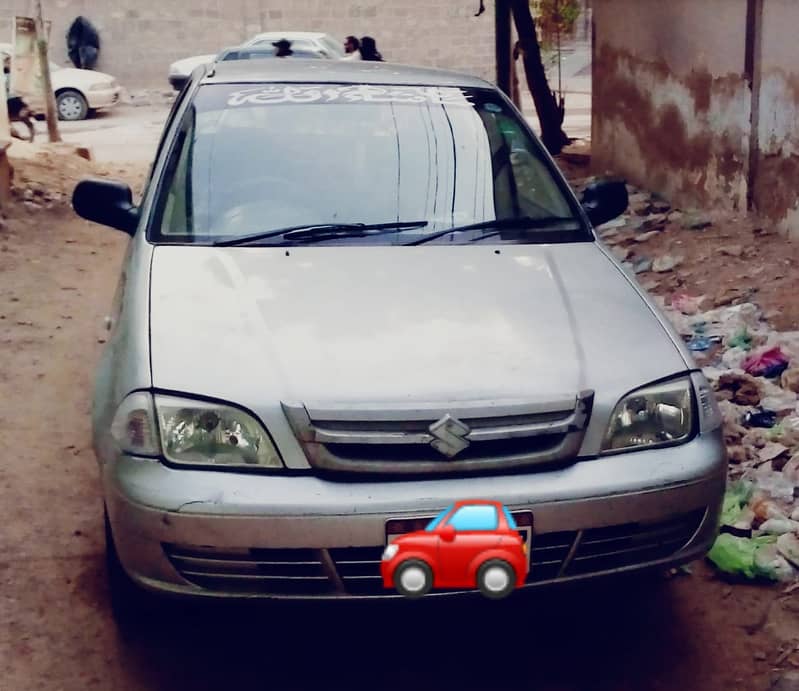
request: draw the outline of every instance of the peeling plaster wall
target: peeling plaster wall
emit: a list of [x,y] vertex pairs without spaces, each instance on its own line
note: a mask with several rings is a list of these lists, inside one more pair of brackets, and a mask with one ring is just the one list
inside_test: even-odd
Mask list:
[[758,211],[778,224],[793,236],[799,237],[799,43],[796,36],[796,28],[799,24],[799,4],[794,0],[765,0],[763,14],[761,72],[757,167],[753,195],[754,203]]
[[722,206],[735,209],[746,209],[751,109],[751,92],[744,74],[746,34],[746,0],[670,0],[664,3],[647,0],[595,0],[594,12],[596,31],[593,84],[593,159],[597,170],[611,169],[683,206]]

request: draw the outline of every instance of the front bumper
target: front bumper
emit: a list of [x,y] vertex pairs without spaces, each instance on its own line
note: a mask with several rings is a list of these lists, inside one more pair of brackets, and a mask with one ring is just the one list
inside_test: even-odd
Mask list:
[[335,482],[312,476],[244,475],[234,473],[171,469],[156,461],[123,457],[107,465],[103,474],[105,498],[120,561],[134,580],[148,589],[179,595],[227,597],[347,597],[396,596],[384,589],[379,566],[385,540],[385,523],[389,518],[431,516],[458,499],[482,498],[502,501],[511,511],[531,510],[535,519],[528,586],[580,579],[650,567],[680,564],[703,556],[715,540],[726,479],[726,455],[720,432],[678,447],[585,460],[558,470],[517,475],[395,482]]
[[87,100],[90,108],[93,110],[107,109],[115,106],[120,102],[121,96],[121,88],[119,86],[99,91],[91,91],[87,92]]

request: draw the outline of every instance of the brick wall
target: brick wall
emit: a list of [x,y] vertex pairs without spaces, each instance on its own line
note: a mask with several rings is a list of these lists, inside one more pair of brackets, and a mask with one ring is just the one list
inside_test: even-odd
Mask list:
[[[474,73],[489,79],[494,77],[494,18],[493,1],[486,2],[488,10],[481,18],[474,18],[479,0],[232,0],[139,0],[135,3],[116,0],[44,0],[46,18],[53,21],[51,57],[57,62],[67,64],[65,31],[79,13],[90,19],[99,30],[102,46],[98,69],[112,73],[128,88],[169,88],[166,79],[169,64],[177,59],[216,51],[242,42],[260,31],[286,30],[326,32],[341,40],[348,34],[374,36],[386,60],[443,67]],[[30,13],[30,0],[0,1],[0,41],[10,41],[13,15]]]

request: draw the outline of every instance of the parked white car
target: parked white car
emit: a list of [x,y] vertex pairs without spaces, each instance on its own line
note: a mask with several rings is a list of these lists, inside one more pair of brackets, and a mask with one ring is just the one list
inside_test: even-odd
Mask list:
[[[268,32],[257,35],[242,45],[242,47],[249,47],[269,45],[282,39],[290,40],[293,48],[298,50],[319,52],[324,57],[332,59],[341,59],[345,55],[342,43],[328,34],[311,32]],[[180,91],[189,79],[193,71],[198,67],[211,64],[217,59],[218,54],[189,57],[171,64],[169,72],[169,82],[176,91]]]
[[[122,90],[117,81],[113,76],[97,71],[65,67],[50,62],[51,79],[56,98],[56,103],[59,119],[70,121],[83,120],[93,111],[112,108],[119,103]],[[45,108],[42,98],[25,94],[25,99],[35,112],[44,112]],[[7,43],[0,43],[0,54],[13,56],[13,47]]]

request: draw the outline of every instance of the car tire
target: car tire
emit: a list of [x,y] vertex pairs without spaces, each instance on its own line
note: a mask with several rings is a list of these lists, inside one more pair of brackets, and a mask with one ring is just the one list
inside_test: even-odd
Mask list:
[[508,596],[513,592],[516,582],[516,575],[512,566],[506,562],[498,559],[491,559],[482,564],[478,570],[477,577],[477,584],[480,591],[485,597],[494,600],[499,600]]
[[114,541],[109,519],[106,512],[105,519],[106,558],[107,579],[110,593],[110,601],[113,617],[121,634],[126,638],[130,638],[138,634],[142,629],[145,622],[154,609],[154,597],[139,587],[130,577],[125,570],[120,561]]
[[56,94],[56,106],[59,119],[65,121],[77,121],[86,119],[89,112],[89,106],[85,97],[78,90],[67,89]]
[[403,562],[397,567],[394,577],[394,582],[396,590],[405,597],[411,599],[418,599],[422,597],[432,589],[433,581],[433,574],[430,566],[421,560],[411,559]]

